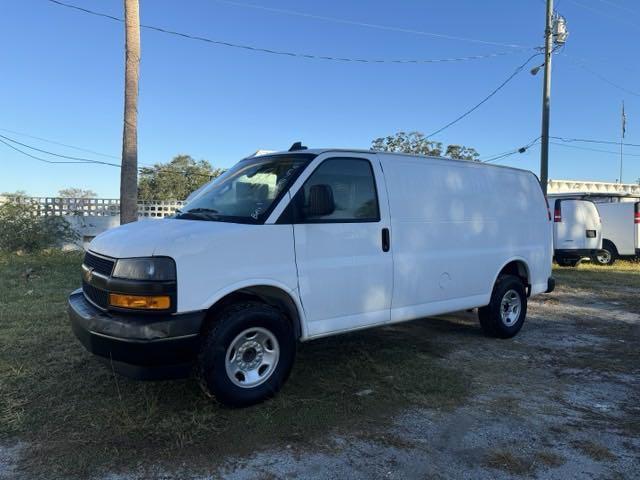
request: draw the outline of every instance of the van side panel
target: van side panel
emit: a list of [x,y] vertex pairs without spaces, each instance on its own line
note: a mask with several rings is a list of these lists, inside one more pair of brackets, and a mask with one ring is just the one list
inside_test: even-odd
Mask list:
[[178,313],[207,309],[225,295],[245,287],[264,285],[278,287],[295,299],[297,295],[298,282],[295,262],[293,229],[292,225],[251,225],[189,220],[164,220],[166,232],[180,232],[190,227],[192,234],[175,237],[166,233],[154,251],[154,255],[163,256],[171,256],[176,260],[178,284]]
[[597,206],[602,222],[603,237],[611,241],[615,246],[619,255],[635,255],[636,241],[636,235],[635,231],[638,227],[634,223],[634,203],[630,202],[617,202],[613,203],[598,203]]
[[392,230],[391,235],[394,260],[394,290],[392,303],[391,320],[395,321],[486,305],[489,301],[494,282],[501,268],[511,260],[521,259],[529,268],[533,294],[545,291],[551,271],[551,227],[544,198],[535,176],[527,172],[469,162],[379,154],[388,186]]

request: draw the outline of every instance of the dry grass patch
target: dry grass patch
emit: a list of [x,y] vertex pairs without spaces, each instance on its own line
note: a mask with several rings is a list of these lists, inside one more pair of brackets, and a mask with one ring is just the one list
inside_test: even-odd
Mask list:
[[548,467],[555,468],[559,467],[566,463],[566,458],[554,452],[550,451],[540,451],[535,454],[535,459],[540,463]]
[[572,442],[572,446],[586,455],[592,459],[599,462],[612,461],[618,458],[606,447],[589,440],[584,440],[582,441],[578,441]]
[[533,471],[533,462],[525,458],[519,457],[508,451],[501,451],[503,450],[490,453],[485,460],[485,465],[490,468],[502,470],[513,475],[525,475]]

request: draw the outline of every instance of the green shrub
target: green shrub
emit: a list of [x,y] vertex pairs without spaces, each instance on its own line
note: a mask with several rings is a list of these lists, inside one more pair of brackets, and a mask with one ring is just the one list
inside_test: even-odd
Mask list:
[[52,216],[42,217],[37,215],[38,211],[37,205],[26,199],[12,199],[0,205],[0,250],[9,252],[24,251],[31,252],[41,250],[48,247],[58,246],[63,243],[76,241],[78,236],[69,223],[62,216]]

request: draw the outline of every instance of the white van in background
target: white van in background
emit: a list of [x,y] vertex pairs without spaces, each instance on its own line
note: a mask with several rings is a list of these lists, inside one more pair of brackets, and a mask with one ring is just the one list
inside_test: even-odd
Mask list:
[[640,255],[640,201],[617,201],[619,202],[596,203],[601,218],[603,234],[602,252],[592,259],[597,263],[603,265],[612,265],[617,258],[627,256],[635,256]]
[[128,224],[105,232],[92,240],[82,266],[82,287],[68,297],[72,329],[82,344],[116,371],[137,378],[186,375],[194,369],[204,392],[229,405],[249,405],[277,393],[291,371],[297,342],[367,328],[478,307],[479,323],[486,334],[504,339],[516,335],[525,321],[528,297],[553,290],[551,273],[552,239],[550,215],[537,178],[528,171],[467,161],[353,150],[307,149],[296,143],[289,151],[244,159],[198,193],[174,218]]
[[563,266],[576,266],[585,257],[592,258],[601,253],[602,243],[602,227],[600,217],[595,204],[591,200],[569,199],[556,198],[554,204],[554,224],[553,233],[554,255],[557,262]]

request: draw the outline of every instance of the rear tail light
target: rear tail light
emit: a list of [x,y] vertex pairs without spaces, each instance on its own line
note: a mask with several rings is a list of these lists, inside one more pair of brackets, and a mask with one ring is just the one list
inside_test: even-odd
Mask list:
[[638,203],[635,203],[634,216],[634,223],[636,224],[640,224],[640,202],[636,202]]
[[562,221],[561,204],[561,202],[557,200],[555,204],[554,215],[554,222],[558,223]]

